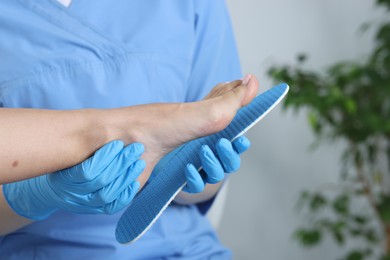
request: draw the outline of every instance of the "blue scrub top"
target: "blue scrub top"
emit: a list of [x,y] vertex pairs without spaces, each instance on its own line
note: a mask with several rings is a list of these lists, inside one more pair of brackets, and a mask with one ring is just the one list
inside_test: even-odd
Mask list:
[[[230,81],[241,77],[238,57],[227,9],[223,0],[172,0],[168,1],[154,0],[117,0],[74,0],[68,9],[53,0],[0,0],[0,107],[44,108],[49,109],[109,108],[157,102],[178,102],[200,100],[217,83]],[[196,206],[184,206],[172,205],[162,215],[153,227],[138,241],[128,246],[117,244],[114,235],[115,226],[122,212],[114,215],[80,215],[59,211],[46,220],[38,221],[15,232],[0,238],[0,259],[215,259],[231,259],[231,252],[220,244],[211,226]]]

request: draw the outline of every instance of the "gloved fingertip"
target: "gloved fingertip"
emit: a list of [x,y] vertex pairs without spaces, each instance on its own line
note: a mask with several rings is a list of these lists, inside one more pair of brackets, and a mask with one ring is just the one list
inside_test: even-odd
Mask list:
[[211,152],[212,152],[212,151],[208,145],[202,145],[201,148],[201,150],[203,154],[207,154]]
[[189,170],[196,169],[194,165],[190,163],[187,163],[186,168]]
[[140,188],[140,183],[137,181],[133,181],[128,187],[128,188],[119,195],[116,200],[104,206],[104,213],[111,215],[116,213],[120,211],[121,210],[132,201],[139,190]]
[[196,168],[190,163],[189,163],[186,165],[185,174],[187,180],[188,181],[186,182],[191,184],[195,182],[195,178],[194,173],[197,172]]
[[119,140],[113,140],[103,146],[96,151],[93,156],[81,163],[83,168],[91,168],[96,164],[95,161],[99,161],[99,165],[105,165],[111,162],[117,155],[117,154],[121,152],[124,146],[124,145],[123,141]]
[[206,163],[211,166],[215,165],[218,161],[218,160],[215,155],[213,151],[211,150],[209,146],[205,145],[204,144],[201,148],[200,158],[201,158],[202,163],[203,167],[205,163]]
[[227,173],[233,173],[238,171],[241,166],[241,159],[239,156],[232,164],[229,172]]
[[102,147],[104,148],[106,147],[108,149],[110,154],[116,154],[124,148],[124,142],[121,140],[114,140]]
[[131,185],[132,193],[137,193],[140,188],[140,182],[136,181],[134,181]]
[[244,136],[240,136],[239,138],[239,142],[243,145],[247,147],[249,147],[251,144],[250,140],[248,138]]
[[144,151],[144,145],[141,143],[136,142],[136,143],[129,144],[125,149],[126,149],[126,155],[129,157],[136,157],[138,158]]
[[137,181],[133,181],[135,182],[131,183],[125,191],[123,191],[123,193],[121,196],[121,203],[123,206],[123,207],[127,205],[132,201],[139,190],[140,186],[140,183]]
[[240,154],[234,153],[236,154],[232,154],[229,159],[225,159],[222,164],[223,164],[224,171],[227,173],[233,173],[239,170],[239,169],[241,165],[241,159],[239,155]]
[[186,181],[187,179],[187,184],[185,188],[185,191],[189,193],[199,193],[199,192],[203,191],[205,184],[198,171],[195,167],[195,166],[191,164],[187,164],[185,171]]
[[231,152],[233,150],[233,146],[231,142],[225,138],[220,138],[222,139],[219,139],[216,145],[216,150],[219,151],[224,151]]
[[123,149],[124,145],[124,142],[121,140],[114,140],[110,142],[113,146],[119,146],[120,148],[120,145]]
[[217,142],[217,145],[222,146],[230,145],[231,143],[228,139],[224,138],[220,138]]
[[134,179],[134,180],[138,178],[142,173],[144,170],[146,166],[146,162],[143,160],[136,160],[127,170],[127,174],[128,178]]
[[141,159],[136,161],[137,167],[137,168],[141,174],[146,167],[146,162],[143,160]]
[[[237,171],[239,169],[241,160],[238,152],[235,148],[231,142],[226,139],[220,139],[220,140],[219,144],[218,142],[216,148],[220,162],[223,168],[223,172],[230,173]],[[215,175],[219,178],[221,178],[221,176],[219,175]]]
[[134,146],[136,146],[136,150],[140,153],[143,153],[145,148],[143,144],[138,142],[134,143]]
[[[108,215],[112,215],[120,211],[123,207],[124,206],[118,206],[118,202],[117,200],[104,206],[103,207],[103,213]],[[97,211],[96,213],[98,213]]]
[[207,183],[214,184],[218,183],[224,179],[224,172],[221,167],[221,169],[219,170],[215,170],[212,175],[210,174],[207,175],[206,180]]
[[246,151],[250,148],[251,144],[250,140],[244,136],[241,136],[234,141],[233,140],[233,145],[237,152],[240,154]]

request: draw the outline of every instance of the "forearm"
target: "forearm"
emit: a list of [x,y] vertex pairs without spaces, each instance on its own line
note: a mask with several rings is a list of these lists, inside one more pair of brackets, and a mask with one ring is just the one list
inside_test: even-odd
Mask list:
[[2,108],[0,111],[0,120],[1,124],[0,131],[0,184],[29,178],[72,166],[86,159],[96,150],[104,144],[108,142],[110,138],[107,130],[99,117],[101,111],[97,110],[75,110],[63,111],[32,109],[10,109]]
[[194,204],[206,201],[214,197],[219,190],[223,184],[223,182],[220,182],[216,184],[208,184],[206,185],[204,190],[200,193],[193,193],[181,192],[175,197],[174,201],[175,203],[183,205]]
[[9,206],[4,197],[2,189],[2,187],[0,184],[0,236],[3,236],[31,223],[32,223],[32,220],[22,217],[15,213]]

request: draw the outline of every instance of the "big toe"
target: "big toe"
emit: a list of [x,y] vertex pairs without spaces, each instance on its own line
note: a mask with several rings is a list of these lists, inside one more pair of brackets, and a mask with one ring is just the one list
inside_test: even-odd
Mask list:
[[247,75],[243,81],[242,80],[242,84],[232,89],[232,90],[228,92],[223,96],[227,99],[234,99],[237,104],[240,107],[248,105],[254,98],[257,94],[258,92],[259,84],[257,78],[253,75]]
[[258,92],[259,87],[259,83],[257,79],[254,75],[251,75],[251,76],[246,86],[244,85],[239,87],[244,89],[242,90],[245,91],[245,94],[241,104],[244,106],[248,105],[256,96]]

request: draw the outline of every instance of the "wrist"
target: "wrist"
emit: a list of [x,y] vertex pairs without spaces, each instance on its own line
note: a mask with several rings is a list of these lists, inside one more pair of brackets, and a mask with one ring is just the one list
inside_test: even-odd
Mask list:
[[26,180],[7,184],[3,185],[3,191],[4,197],[8,204],[11,209],[17,214],[23,217],[27,218],[31,220],[42,220],[48,217],[57,210],[57,209],[49,205],[51,200],[50,196],[45,196],[45,192],[47,184],[46,175]]

